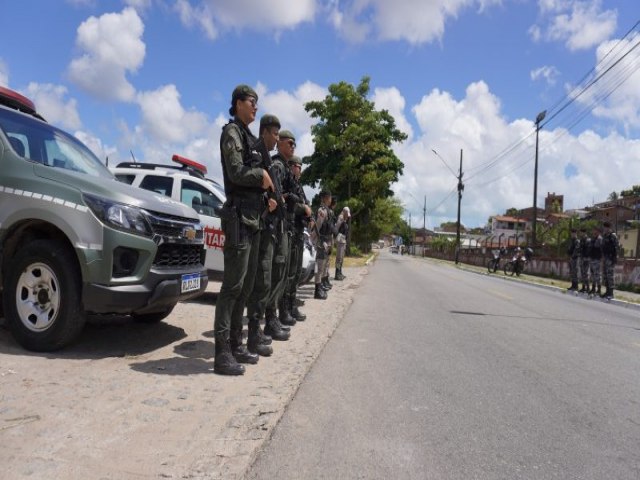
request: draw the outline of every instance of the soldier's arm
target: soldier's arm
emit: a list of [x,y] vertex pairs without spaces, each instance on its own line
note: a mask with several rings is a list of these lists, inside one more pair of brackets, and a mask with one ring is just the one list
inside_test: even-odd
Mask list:
[[223,160],[225,164],[226,171],[229,178],[234,184],[250,187],[263,187],[264,169],[257,167],[252,167],[244,165],[243,158],[243,144],[241,134],[237,126],[231,125],[227,130],[222,145]]

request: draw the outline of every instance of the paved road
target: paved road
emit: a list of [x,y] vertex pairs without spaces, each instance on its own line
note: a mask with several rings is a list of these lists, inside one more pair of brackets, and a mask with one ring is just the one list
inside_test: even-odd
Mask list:
[[640,479],[640,316],[637,311],[460,270],[439,263],[383,253],[363,283],[349,312],[310,372],[268,443],[247,476],[252,479],[412,479]]

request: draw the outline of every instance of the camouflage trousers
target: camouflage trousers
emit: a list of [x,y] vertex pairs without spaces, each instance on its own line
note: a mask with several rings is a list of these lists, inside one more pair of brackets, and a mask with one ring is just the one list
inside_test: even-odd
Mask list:
[[587,285],[589,281],[589,273],[591,260],[588,258],[583,258],[581,261],[581,281],[583,285]]
[[577,284],[578,282],[578,257],[571,257],[569,261],[570,273],[571,282]]
[[613,289],[615,288],[614,281],[614,273],[615,263],[613,259],[605,257],[604,260],[604,285],[608,288]]
[[601,287],[601,259],[592,259],[590,262],[591,279],[592,283],[597,287]]

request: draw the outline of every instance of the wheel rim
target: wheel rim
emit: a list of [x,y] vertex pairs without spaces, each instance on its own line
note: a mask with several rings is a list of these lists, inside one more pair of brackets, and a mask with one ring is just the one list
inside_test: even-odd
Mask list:
[[49,266],[43,263],[35,263],[26,267],[18,279],[16,290],[16,305],[18,314],[21,321],[26,328],[35,332],[41,332],[50,328],[58,316],[60,304],[59,282],[55,273]]

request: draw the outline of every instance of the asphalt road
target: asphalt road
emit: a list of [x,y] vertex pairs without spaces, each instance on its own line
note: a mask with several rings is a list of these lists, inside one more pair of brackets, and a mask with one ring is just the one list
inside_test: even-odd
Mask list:
[[442,264],[384,252],[364,280],[350,310],[301,386],[270,440],[246,476],[251,479],[618,479],[640,479],[640,317],[638,311],[461,270]]

